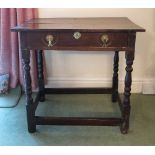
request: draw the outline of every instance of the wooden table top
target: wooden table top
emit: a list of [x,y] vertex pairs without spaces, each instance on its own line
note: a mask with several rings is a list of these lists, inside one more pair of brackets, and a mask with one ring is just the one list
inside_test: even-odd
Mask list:
[[124,31],[143,32],[146,30],[141,27],[137,25],[127,18],[125,17],[96,17],[94,18],[38,18],[29,20],[20,25],[17,26],[13,28],[10,29],[13,31],[19,31],[17,32],[24,31],[45,31],[49,30],[56,31],[80,31],[90,32],[95,31],[95,32],[116,31],[120,32]]

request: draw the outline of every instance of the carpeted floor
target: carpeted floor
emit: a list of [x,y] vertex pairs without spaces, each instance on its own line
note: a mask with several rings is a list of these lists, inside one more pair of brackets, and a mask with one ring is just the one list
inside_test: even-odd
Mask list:
[[[70,146],[74,145],[83,146],[92,145],[96,146],[111,145],[155,145],[155,95],[149,95],[133,94],[131,98],[132,108],[130,123],[130,132],[126,135],[122,135],[119,130],[119,127],[109,127],[101,126],[97,127],[89,126],[37,126],[37,132],[33,134],[29,134],[27,131],[26,115],[25,110],[25,96],[22,97],[18,106],[14,108],[8,109],[0,108],[0,145],[2,146],[7,145],[5,146],[34,145],[47,145]],[[107,116],[120,115],[118,108],[117,103],[111,103],[111,95],[96,94],[98,95],[91,95],[50,95],[46,96],[47,100],[43,103],[40,103],[36,112],[36,114],[41,115],[47,115],[72,116]],[[16,95],[11,97],[12,103],[16,100]],[[17,90],[11,91],[17,94],[19,94]],[[0,102],[2,102],[2,98],[0,95]],[[5,100],[5,104],[10,101]]]
[[0,94],[0,108],[4,107],[8,108],[6,107],[12,107],[16,106],[16,104],[19,100],[21,98],[19,98],[21,94],[21,87],[19,86],[18,85],[16,89],[10,89],[8,93],[9,94]]

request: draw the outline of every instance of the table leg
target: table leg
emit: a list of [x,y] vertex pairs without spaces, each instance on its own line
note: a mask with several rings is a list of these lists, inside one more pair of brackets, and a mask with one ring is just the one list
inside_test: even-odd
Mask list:
[[32,90],[31,83],[30,68],[30,51],[26,49],[22,49],[22,57],[24,72],[25,87],[26,103],[27,117],[28,127],[28,131],[31,133],[35,132],[36,130],[35,113],[33,106]]
[[118,97],[118,75],[119,63],[118,65],[119,61],[119,51],[115,51],[114,59],[114,63],[113,72],[114,70],[113,76],[112,91],[112,102],[116,102]]
[[45,102],[45,95],[44,86],[44,82],[43,67],[43,54],[42,56],[43,52],[42,54],[43,51],[42,50],[38,50],[37,53],[37,70],[38,74],[37,72],[38,77],[38,81],[39,95],[39,101],[43,102],[44,100]]
[[129,125],[130,109],[131,109],[130,102],[131,89],[132,79],[132,74],[133,68],[132,68],[134,57],[134,51],[129,51],[128,53],[128,51],[125,53],[126,57],[126,70],[125,83],[124,96],[123,103],[122,108],[123,106],[122,118],[123,118],[121,126],[121,132],[124,134],[128,133]]

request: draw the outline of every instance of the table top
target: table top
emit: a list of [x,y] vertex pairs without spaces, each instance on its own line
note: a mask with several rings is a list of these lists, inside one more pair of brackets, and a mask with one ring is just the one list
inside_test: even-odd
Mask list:
[[10,29],[13,31],[21,32],[22,31],[45,31],[49,30],[56,31],[79,31],[77,30],[88,32],[96,31],[94,32],[116,31],[120,32],[124,31],[143,32],[146,30],[141,27],[137,25],[127,18],[125,17],[96,17],[94,18],[37,18],[26,21],[22,24],[12,28]]

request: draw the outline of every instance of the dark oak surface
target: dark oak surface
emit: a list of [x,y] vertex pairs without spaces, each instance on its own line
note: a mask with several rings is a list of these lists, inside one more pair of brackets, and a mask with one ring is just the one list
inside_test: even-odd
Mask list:
[[[144,32],[145,30],[132,22],[128,18],[122,17],[105,17],[103,18],[61,18],[33,19],[26,22],[11,29],[13,31],[19,32],[21,44],[21,50],[23,63],[25,84],[26,106],[27,113],[28,131],[32,133],[36,131],[36,125],[103,125],[120,126],[120,131],[124,134],[128,133],[129,128],[130,108],[131,110],[130,101],[131,90],[133,65],[135,50],[136,32]],[[98,51],[111,51],[115,52],[114,57],[112,88],[50,88],[48,89],[44,87],[43,55],[42,57],[43,50],[59,50],[63,50]],[[35,111],[39,103],[46,100],[45,94],[63,94],[65,93],[70,94],[78,93],[82,94],[93,93],[112,93],[112,101],[114,102],[118,101],[121,112],[121,118],[101,118],[67,117],[45,117],[35,116]],[[37,67],[38,79],[39,91],[35,99],[32,98],[32,92],[30,70],[30,50],[37,50]],[[126,66],[125,70],[126,70],[125,82],[124,91],[124,96],[122,102],[119,95],[118,90],[118,81],[119,59],[119,51],[125,51]],[[79,38],[75,37],[77,33],[81,34]]]
[[[64,50],[86,50],[84,51],[93,50],[93,51],[98,50],[103,51],[103,47],[104,49],[106,48],[102,46],[103,44],[103,42],[101,40],[101,36],[105,34],[108,35],[109,40],[109,44],[107,50],[107,51],[116,50],[124,50],[127,48],[128,44],[128,34],[127,34],[124,32],[117,32],[113,33],[109,32],[105,33],[89,32],[82,32],[81,35],[80,39],[76,40],[73,36],[74,33],[72,32],[51,32],[48,30],[49,31],[39,32],[39,33],[35,31],[36,32],[21,32],[26,34],[24,34],[25,40],[25,48],[34,49],[41,49]],[[54,42],[53,40],[54,45],[52,47],[48,47],[48,42],[46,41],[46,37],[48,34],[52,34],[54,37]]]
[[73,30],[73,31],[77,30],[89,32],[94,31],[92,32],[100,31],[98,32],[109,31],[129,31],[140,32],[144,32],[145,30],[139,26],[133,23],[132,21],[125,17],[102,17],[98,18],[94,17],[96,18],[45,18],[33,19],[29,20],[22,24],[17,26],[17,27],[12,28],[12,31],[43,31],[52,30],[56,32],[57,31],[63,30],[64,31],[69,31]]

